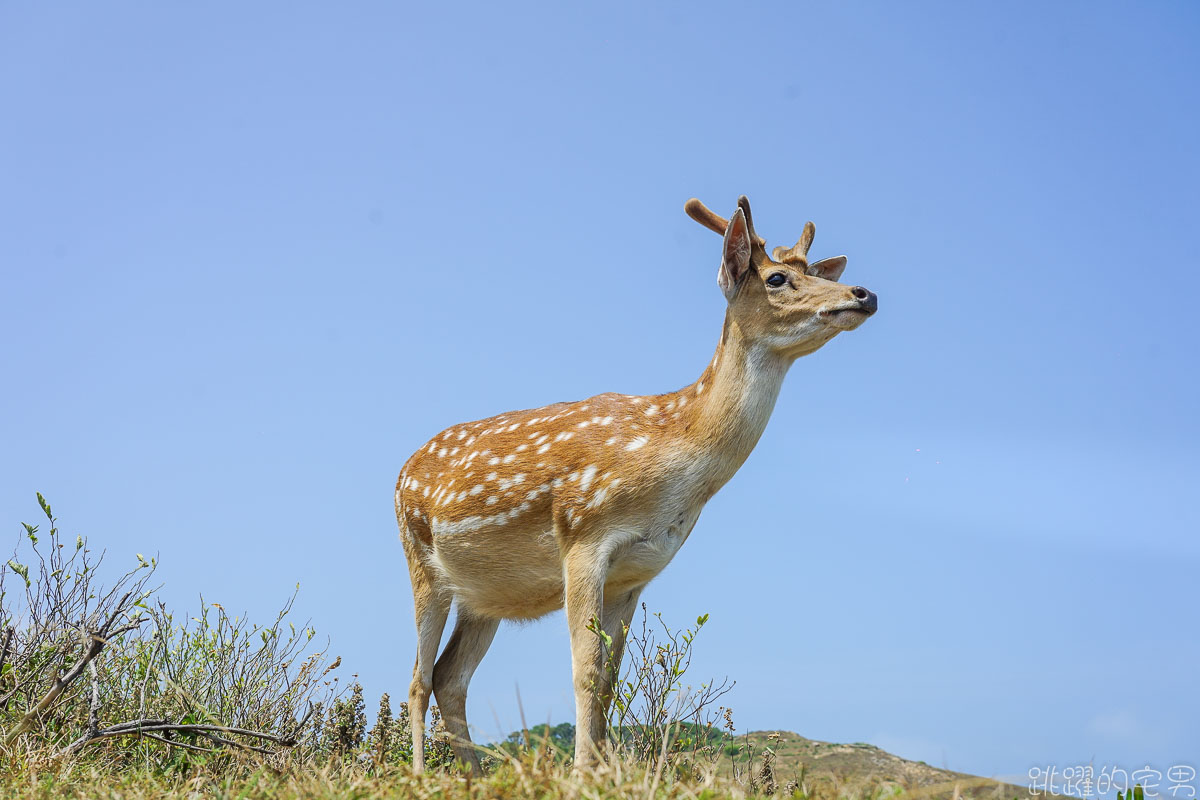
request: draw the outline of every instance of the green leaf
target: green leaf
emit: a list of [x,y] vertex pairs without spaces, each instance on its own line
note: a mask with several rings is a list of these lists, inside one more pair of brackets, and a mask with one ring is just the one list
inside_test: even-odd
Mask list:
[[32,584],[28,576],[28,567],[19,563],[14,560],[8,560],[8,565],[15,573],[21,576],[24,580],[27,588]]
[[136,553],[135,555],[139,562],[140,566],[145,567],[150,566],[141,553]]
[[80,535],[77,535],[76,544],[76,551],[82,549],[84,545],[84,541]]
[[54,520],[50,506],[48,502],[40,492],[36,492],[39,504],[45,515],[52,523]]
[[38,527],[37,526],[22,522],[22,526],[25,528],[27,535],[33,544],[37,545],[38,541],[36,534]]
[[707,622],[709,618],[709,614],[705,613],[697,618],[697,628],[702,627]]

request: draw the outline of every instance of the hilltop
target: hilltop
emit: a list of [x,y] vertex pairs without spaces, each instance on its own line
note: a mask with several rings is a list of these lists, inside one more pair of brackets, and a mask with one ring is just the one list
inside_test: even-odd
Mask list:
[[[808,793],[820,796],[858,794],[870,789],[902,789],[907,797],[945,797],[1001,798],[1028,797],[1029,788],[931,766],[923,762],[905,759],[866,743],[839,744],[810,739],[793,732],[779,730],[753,732],[735,738],[735,744],[748,746],[755,755],[754,768],[761,768],[762,754],[768,747],[774,754],[773,774],[777,785],[783,788],[790,780],[808,787]],[[720,774],[733,776],[733,762],[730,757],[722,760]]]

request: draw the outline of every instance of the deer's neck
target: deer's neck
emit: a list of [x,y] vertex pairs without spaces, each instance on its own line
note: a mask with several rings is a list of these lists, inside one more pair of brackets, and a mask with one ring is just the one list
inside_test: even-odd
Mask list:
[[774,354],[748,341],[736,324],[727,315],[720,342],[712,360],[698,381],[681,392],[694,398],[681,415],[684,435],[700,463],[704,465],[713,492],[727,481],[744,462],[758,441],[769,420],[791,361]]

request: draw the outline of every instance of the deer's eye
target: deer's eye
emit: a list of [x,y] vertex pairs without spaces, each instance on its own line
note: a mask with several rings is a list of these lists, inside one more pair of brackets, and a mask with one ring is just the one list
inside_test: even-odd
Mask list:
[[787,280],[785,273],[777,272],[772,274],[767,278],[766,282],[767,286],[776,287],[782,286]]

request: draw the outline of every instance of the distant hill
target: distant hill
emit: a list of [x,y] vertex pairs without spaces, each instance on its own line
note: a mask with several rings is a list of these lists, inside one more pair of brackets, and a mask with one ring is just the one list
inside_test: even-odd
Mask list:
[[[789,731],[757,731],[733,739],[735,744],[748,745],[751,752],[755,753],[754,767],[761,767],[761,752],[767,747],[774,752],[773,778],[780,788],[790,781],[803,782],[810,794],[822,797],[851,795],[864,796],[888,796],[896,788],[903,790],[905,797],[963,797],[1004,800],[1030,797],[1029,788],[934,767],[925,763],[907,760],[866,743],[838,744],[809,739]],[[719,774],[732,776],[734,766],[727,755],[720,765]]]
[[[722,777],[752,780],[761,791],[768,777],[763,774],[764,753],[770,766],[769,780],[774,782],[776,792],[784,793],[792,782],[811,798],[889,798],[900,790],[905,798],[970,798],[974,800],[1010,800],[1030,797],[1029,788],[934,767],[922,762],[906,760],[866,743],[840,744],[809,739],[789,731],[756,731],[727,740],[714,730],[709,741],[723,749],[717,772]],[[538,725],[530,729],[532,740],[548,741],[566,757],[574,748],[574,726],[568,722],[554,726]],[[524,739],[522,732],[514,732],[500,746],[515,752]]]

